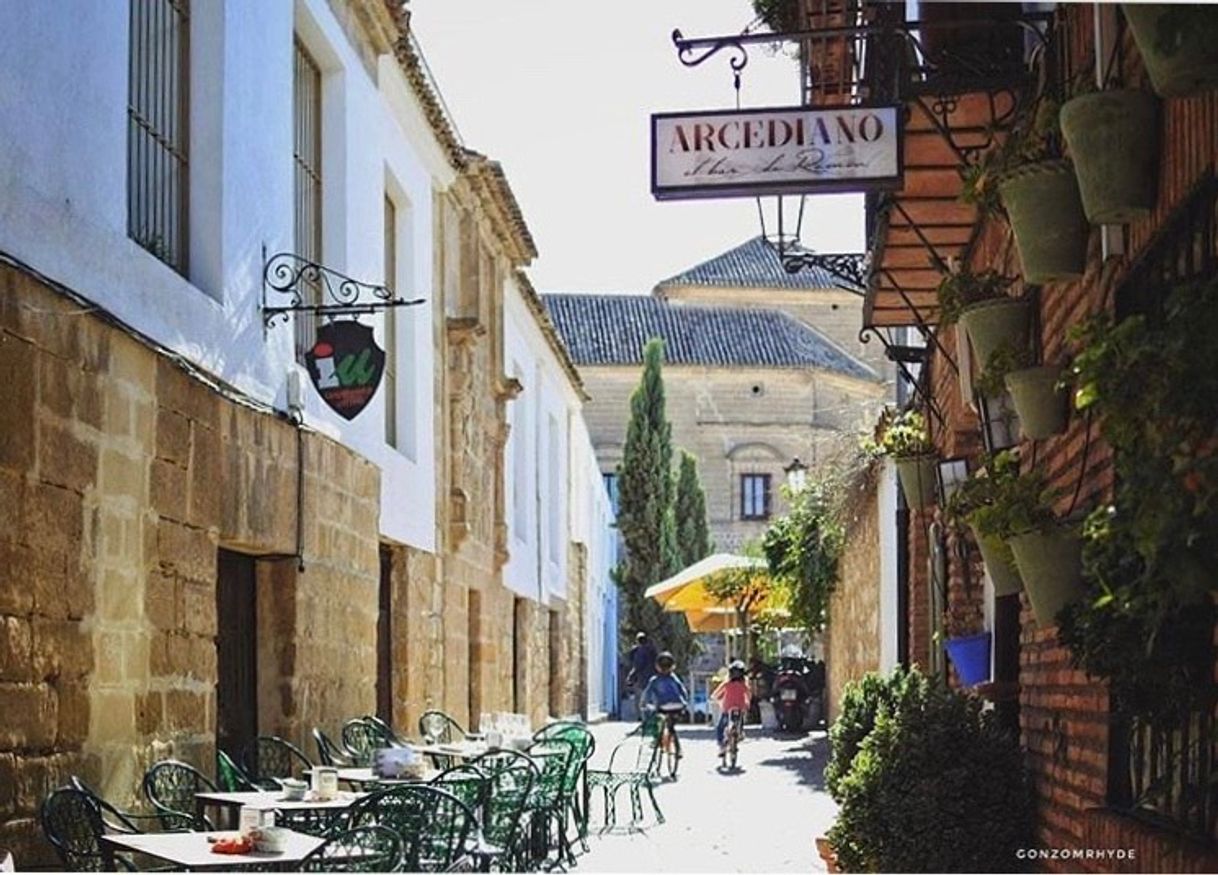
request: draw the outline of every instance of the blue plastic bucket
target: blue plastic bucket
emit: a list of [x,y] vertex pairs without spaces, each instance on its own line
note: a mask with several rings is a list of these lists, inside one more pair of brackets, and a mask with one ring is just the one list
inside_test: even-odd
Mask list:
[[967,686],[971,686],[988,681],[990,676],[991,633],[985,632],[974,635],[948,639],[945,645],[947,653],[953,664],[962,683]]

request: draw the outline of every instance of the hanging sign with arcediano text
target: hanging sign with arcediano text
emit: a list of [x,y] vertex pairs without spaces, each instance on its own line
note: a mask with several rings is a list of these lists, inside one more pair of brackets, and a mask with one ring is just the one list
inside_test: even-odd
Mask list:
[[652,192],[657,199],[718,198],[829,192],[855,192],[900,188],[902,172],[901,112],[899,106],[848,106],[816,109],[804,107],[653,114],[651,118]]

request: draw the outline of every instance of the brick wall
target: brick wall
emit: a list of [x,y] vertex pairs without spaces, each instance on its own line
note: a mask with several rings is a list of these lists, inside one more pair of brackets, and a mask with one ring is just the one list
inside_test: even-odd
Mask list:
[[[1024,594],[1022,598],[1020,653],[1020,725],[1027,761],[1033,777],[1039,817],[1039,842],[1050,848],[1137,848],[1137,858],[1126,866],[1098,859],[1042,862],[1044,868],[1053,871],[1213,871],[1213,854],[1172,838],[1167,833],[1102,809],[1107,785],[1108,698],[1103,684],[1070,667],[1070,653],[1057,644],[1057,627],[1037,628]],[[1113,292],[1127,266],[1218,154],[1218,96],[1207,97],[1162,101],[1162,153],[1158,204],[1152,216],[1127,228],[1128,256],[1101,261],[1099,229],[1092,229],[1087,272],[1080,281],[1049,284],[1040,289],[1039,320],[1044,361],[1064,362],[1072,352],[1066,339],[1069,327],[1093,313],[1112,309]],[[1094,424],[1074,415],[1065,434],[1023,448],[1025,458],[1032,458],[1047,471],[1051,485],[1064,491],[1055,510],[1061,515],[1086,512],[1110,495],[1112,480],[1111,457]],[[964,405],[957,376],[937,354],[931,361],[933,392],[947,422],[937,441],[945,456],[976,453],[976,416]],[[994,268],[1016,277],[1021,271],[1010,230],[1002,221],[992,220],[982,227],[972,258],[975,269]],[[963,561],[949,542],[951,603],[965,613],[972,612],[980,572],[970,546]],[[1075,67],[1090,65],[1093,7],[1079,5],[1066,10]],[[911,622],[922,614],[916,603],[925,585],[921,552],[915,545],[911,570],[914,581]],[[1143,78],[1136,50],[1127,34],[1124,55],[1126,83],[1137,87]],[[940,341],[958,359],[953,331],[941,331]],[[916,624],[910,638],[916,656],[919,636]],[[911,525],[911,540],[922,529],[915,520]]]

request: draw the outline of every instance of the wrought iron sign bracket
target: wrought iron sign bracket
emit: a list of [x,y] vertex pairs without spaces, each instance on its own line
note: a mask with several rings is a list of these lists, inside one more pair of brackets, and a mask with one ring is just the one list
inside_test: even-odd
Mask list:
[[[425,299],[407,299],[396,296],[387,286],[360,282],[336,271],[292,253],[282,252],[267,258],[264,248],[262,319],[265,331],[278,320],[286,323],[292,313],[309,313],[327,317],[369,315],[393,308],[421,305]],[[276,305],[269,303],[271,293],[287,296],[288,303]],[[316,303],[306,303],[311,298]]]
[[795,274],[805,269],[821,269],[842,282],[848,291],[861,295],[865,293],[870,269],[867,255],[860,253],[842,253],[822,254],[800,249],[790,249],[779,253],[784,270],[788,273]]

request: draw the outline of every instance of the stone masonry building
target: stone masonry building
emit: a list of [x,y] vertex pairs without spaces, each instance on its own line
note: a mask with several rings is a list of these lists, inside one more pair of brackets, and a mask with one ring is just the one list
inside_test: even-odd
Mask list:
[[[0,406],[0,750],[0,841],[24,868],[52,860],[36,821],[41,799],[76,774],[119,807],[138,805],[144,769],[170,756],[212,773],[218,748],[235,755],[256,735],[280,735],[314,756],[313,727],[335,736],[350,717],[376,713],[411,735],[424,709],[441,708],[469,728],[490,711],[520,711],[531,718],[604,711],[601,658],[612,518],[583,418],[581,381],[523,272],[537,251],[500,166],[464,146],[446,116],[400,5],[379,0],[270,0],[245,4],[173,4],[154,28],[139,20],[141,4],[22,5],[0,37],[0,82],[21,84],[1,113],[0,155]],[[366,408],[351,420],[329,409],[299,360],[318,327],[301,314],[269,320],[265,306],[291,303],[268,287],[273,252],[424,304],[359,315],[385,353],[385,374]],[[513,432],[516,410],[543,411],[553,425],[543,443]],[[132,70],[159,52],[177,62],[143,70],[163,88],[149,105]],[[536,539],[508,513],[513,501],[531,501],[547,525]],[[530,351],[530,373],[512,373],[506,350],[514,342]],[[295,288],[305,302],[332,304],[309,274]],[[504,462],[523,455],[525,477],[511,476]],[[513,562],[532,576],[504,575]]]

